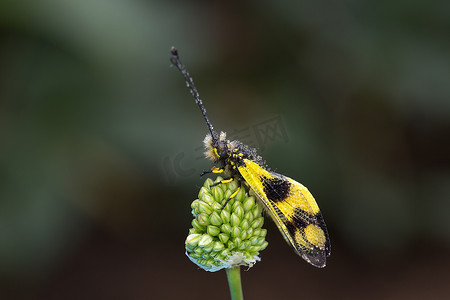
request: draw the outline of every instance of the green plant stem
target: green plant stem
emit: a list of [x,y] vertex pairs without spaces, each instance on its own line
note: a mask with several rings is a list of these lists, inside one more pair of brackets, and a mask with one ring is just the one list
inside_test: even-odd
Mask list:
[[231,268],[227,268],[226,271],[229,286],[230,290],[231,299],[234,300],[243,300],[243,295],[241,281],[240,271],[240,267],[238,265],[237,267]]

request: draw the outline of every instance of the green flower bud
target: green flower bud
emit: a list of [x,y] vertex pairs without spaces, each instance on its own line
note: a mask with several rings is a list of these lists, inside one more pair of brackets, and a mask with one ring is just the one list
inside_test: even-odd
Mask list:
[[234,244],[236,248],[239,248],[241,246],[242,242],[242,240],[238,237],[237,236],[234,240]]
[[258,216],[260,216],[262,212],[262,206],[260,205],[255,205],[252,211],[253,212],[253,216],[254,218],[258,218]]
[[194,200],[191,205],[192,213],[194,216],[195,217],[199,212],[198,210],[199,200],[197,199],[198,200]]
[[241,220],[239,216],[234,213],[232,213],[231,216],[230,220],[230,224],[233,226],[237,226],[239,225]]
[[249,237],[252,237],[253,235],[253,233],[254,229],[250,227],[250,228],[246,230]]
[[221,211],[222,205],[222,204],[218,202],[214,202],[213,204],[212,202],[212,206],[213,210],[217,212],[217,211]]
[[217,202],[218,199],[220,199],[219,201],[223,199],[224,194],[223,190],[219,187],[218,186],[214,186],[212,189],[214,198]]
[[198,246],[203,247],[203,248],[209,245],[213,242],[213,238],[209,235],[207,234],[203,234],[205,235],[202,235],[198,243]]
[[260,246],[254,245],[256,246],[251,246],[247,249],[249,249],[253,251],[258,251],[256,250],[260,248]]
[[229,212],[225,210],[222,210],[220,214],[223,224],[224,222],[225,224],[230,222],[230,218],[231,216]]
[[229,224],[223,224],[221,227],[222,232],[226,233],[227,234],[231,234],[232,228],[233,227]]
[[242,230],[246,231],[250,226],[250,225],[247,219],[245,219],[241,222],[240,226],[242,229]]
[[244,217],[244,210],[240,202],[235,202],[239,205],[236,205],[236,207],[234,211],[234,214],[238,216],[240,220],[241,219]]
[[265,241],[265,239],[261,237],[258,237],[255,242],[256,242],[256,243],[252,245],[262,245]]
[[[230,190],[226,190],[224,195],[223,198],[224,199],[226,200],[227,199],[232,195],[232,191]],[[231,204],[229,203],[233,200],[229,199],[231,200],[227,203],[229,204]]]
[[234,242],[233,241],[229,241],[228,244],[228,249],[230,250],[234,250],[236,247]]
[[242,250],[246,249],[250,247],[250,243],[247,239],[246,241],[242,242],[239,248]]
[[251,212],[247,212],[249,213],[246,213],[245,219],[249,222],[250,225],[254,220],[253,214]]
[[214,182],[211,178],[207,178],[204,183],[203,187],[205,187],[209,194],[210,187]]
[[261,229],[260,236],[261,237],[264,239],[267,233],[267,230],[265,229]]
[[256,236],[252,236],[249,240],[252,246],[255,245],[259,244],[258,243],[258,237]]
[[265,249],[268,245],[268,242],[266,241],[264,241],[260,247],[260,250],[258,251],[261,251]]
[[209,204],[211,204],[215,202],[213,196],[210,194],[205,194],[201,197],[198,198],[201,199],[205,202]]
[[202,235],[200,234],[190,234],[186,239],[186,243],[185,241],[186,246],[195,247],[197,246],[200,240]]
[[205,183],[205,184],[200,190],[198,196],[198,198],[203,198],[204,193],[205,194],[208,194],[209,193],[208,191],[209,185],[207,188],[206,184],[206,180]]
[[204,251],[202,247],[195,247],[193,251],[198,255],[200,255],[200,257],[202,257],[201,254],[203,254]]
[[213,209],[207,203],[202,201],[198,201],[197,204],[197,208],[199,212],[200,213],[204,213],[208,215],[212,213],[213,211]]
[[205,226],[209,225],[209,218],[207,214],[205,213],[201,213],[197,215],[197,220],[199,224]]
[[258,228],[260,228],[263,224],[263,217],[260,217],[256,219],[252,222],[251,227],[255,229]]
[[216,211],[215,211],[211,213],[210,218],[209,220],[212,225],[219,226],[222,224],[222,220],[218,212]]
[[215,226],[211,225],[207,227],[207,233],[211,236],[215,236],[219,235],[220,231],[221,232],[219,227],[217,227]]
[[194,219],[191,223],[193,227],[196,231],[201,232],[206,230],[206,226],[200,224],[197,219]]
[[206,253],[208,253],[212,252],[213,249],[215,244],[216,243],[212,242],[203,248]]
[[233,237],[238,237],[241,233],[241,231],[239,227],[235,226],[233,228],[232,226],[231,235]]
[[244,199],[246,193],[245,193],[244,189],[241,189],[237,194],[235,198],[236,198],[237,202],[238,200],[241,204]]
[[214,182],[210,179],[206,179],[199,192],[198,199],[193,201],[191,205],[192,213],[194,217],[191,228],[185,242],[186,253],[190,260],[205,270],[213,272],[225,268],[230,268],[241,265],[250,267],[259,260],[258,253],[268,246],[265,240],[266,230],[261,228],[263,224],[262,207],[256,202],[254,197],[248,195],[243,186],[234,198],[230,199],[222,210],[222,207],[230,196],[237,190],[238,186],[236,180],[225,184],[219,183],[211,188],[211,184],[220,182],[222,178],[218,177]]
[[224,233],[220,233],[218,236],[220,240],[223,244],[226,244],[226,241],[227,243],[230,237],[229,235]]
[[256,205],[255,200],[253,197],[250,197],[246,199],[243,205],[243,207],[246,213],[247,212],[251,211],[251,209]]
[[216,241],[213,248],[213,252],[218,252],[223,250],[224,248],[225,250],[225,247],[223,243],[219,241]]

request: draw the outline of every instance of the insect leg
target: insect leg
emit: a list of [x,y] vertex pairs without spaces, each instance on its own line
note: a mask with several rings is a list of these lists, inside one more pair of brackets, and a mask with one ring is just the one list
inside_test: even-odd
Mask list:
[[232,176],[231,178],[225,179],[222,180],[211,185],[211,187],[216,186],[220,184],[232,182],[234,179]]
[[221,210],[223,210],[227,204],[231,199],[235,197],[240,190],[241,188],[241,181],[242,180],[238,179],[238,187],[234,193],[230,195],[230,196],[226,201],[221,208]]
[[209,169],[211,170],[206,170],[201,173],[200,176],[202,176],[206,174],[213,173],[223,173],[224,171],[224,169],[222,168],[218,168],[214,167],[214,168]]

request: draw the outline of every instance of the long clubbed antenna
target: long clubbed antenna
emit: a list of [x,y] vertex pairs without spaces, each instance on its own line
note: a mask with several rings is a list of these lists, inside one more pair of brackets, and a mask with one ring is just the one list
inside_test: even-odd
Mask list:
[[171,63],[177,67],[177,68],[182,74],[189,89],[201,111],[210,132],[212,139],[215,140],[217,139],[217,134],[214,133],[213,127],[208,118],[206,114],[206,110],[203,104],[193,80],[186,68],[182,63],[179,58],[177,49],[172,46],[171,51],[172,56],[170,58]]

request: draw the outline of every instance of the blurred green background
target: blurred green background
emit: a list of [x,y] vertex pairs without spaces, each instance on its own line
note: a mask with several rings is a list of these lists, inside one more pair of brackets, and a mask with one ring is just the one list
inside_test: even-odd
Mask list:
[[[139,0],[17,1],[2,0],[0,10],[0,299],[229,299],[225,274],[200,271],[184,254],[184,241],[192,219],[190,206],[204,180],[197,175],[212,165],[201,157],[201,142],[208,130],[178,71],[168,63],[170,45],[178,46],[181,58],[193,75],[215,129],[241,133],[261,148],[260,154],[274,170],[304,183],[318,200],[331,236],[332,254],[325,269],[314,269],[291,251],[271,221],[267,221],[269,247],[261,253],[262,260],[242,276],[246,299],[439,299],[449,295],[450,202],[450,2],[394,1],[149,1]],[[256,128],[275,118],[283,133],[263,143],[257,141]]]

